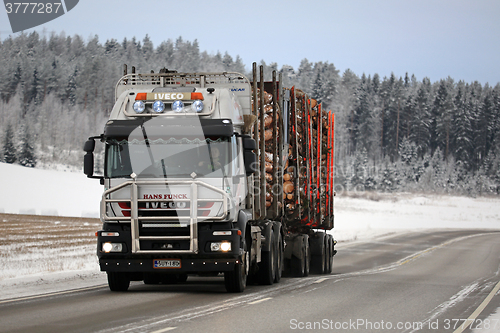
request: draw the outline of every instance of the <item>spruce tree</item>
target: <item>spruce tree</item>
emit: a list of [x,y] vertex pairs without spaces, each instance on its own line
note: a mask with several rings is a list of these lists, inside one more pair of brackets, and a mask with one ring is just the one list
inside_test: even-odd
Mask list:
[[76,67],[73,73],[69,78],[69,79],[66,90],[66,98],[69,102],[70,105],[73,106],[76,104],[77,98],[76,94],[77,88],[77,80],[78,70]]
[[473,138],[473,131],[470,112],[465,102],[465,98],[463,95],[463,90],[462,85],[460,85],[455,98],[455,108],[454,115],[452,122],[452,152],[456,160],[462,163],[467,167],[469,167],[472,156]]
[[36,159],[31,135],[29,130],[27,126],[24,126],[24,130],[22,135],[21,144],[18,156],[19,160],[19,164],[26,167],[36,167]]
[[3,151],[4,161],[7,163],[12,164],[16,162],[17,160],[17,153],[16,148],[14,144],[13,136],[14,134],[12,126],[10,123],[8,123],[5,131],[3,143]]
[[449,86],[453,83],[441,80],[436,97],[434,101],[434,107],[432,111],[433,119],[431,125],[431,148],[433,152],[438,146],[444,154],[444,158],[447,159],[450,152],[450,135],[451,129],[452,113],[455,107],[452,98],[452,93]]
[[409,127],[410,125],[409,134],[409,138],[416,144],[419,157],[423,157],[429,150],[430,146],[431,130],[430,131],[431,123],[431,116],[429,102],[430,104],[430,82],[425,78],[419,89],[415,98],[414,107],[410,116]]

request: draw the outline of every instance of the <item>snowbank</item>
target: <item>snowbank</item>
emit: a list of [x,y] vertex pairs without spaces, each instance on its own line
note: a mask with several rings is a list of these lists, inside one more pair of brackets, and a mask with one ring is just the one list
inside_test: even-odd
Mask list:
[[335,227],[333,232],[336,239],[340,241],[350,241],[362,238],[367,238],[385,233],[390,233],[422,229],[470,228],[491,229],[500,229],[500,198],[474,198],[434,195],[391,194],[380,196],[377,201],[358,198],[337,197],[335,203]]
[[82,173],[65,172],[50,170],[35,169],[0,162],[0,173],[2,177],[0,195],[0,212],[5,213],[39,215],[84,217],[99,217],[99,205],[103,188],[97,179],[89,179]]

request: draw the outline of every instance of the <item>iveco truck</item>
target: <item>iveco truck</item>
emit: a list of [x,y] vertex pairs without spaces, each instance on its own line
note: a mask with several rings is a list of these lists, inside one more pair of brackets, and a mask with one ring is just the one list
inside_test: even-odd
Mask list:
[[[97,233],[97,253],[101,270],[107,273],[109,288],[113,291],[127,291],[131,281],[143,281],[147,284],[183,283],[191,275],[222,275],[228,292],[242,292],[248,283],[272,284],[279,282],[283,274],[306,277],[309,273],[328,274],[332,271],[335,242],[331,234],[334,218],[334,116],[301,90],[283,87],[280,78],[273,71],[271,81],[264,81],[263,68],[254,64],[252,81],[241,73],[180,73],[163,69],[156,73],[127,73],[127,68],[115,87],[115,103],[102,134],[90,137],[84,146],[84,172],[90,178],[99,178],[104,188],[100,208],[101,229]],[[103,175],[94,174],[95,141],[103,145]]]

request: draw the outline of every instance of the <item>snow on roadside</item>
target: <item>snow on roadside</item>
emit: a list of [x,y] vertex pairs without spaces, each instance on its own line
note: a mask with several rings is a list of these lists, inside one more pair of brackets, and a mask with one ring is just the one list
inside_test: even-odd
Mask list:
[[333,231],[334,237],[339,241],[350,241],[378,236],[385,234],[422,229],[469,228],[492,229],[500,229],[500,198],[473,198],[433,195],[391,194],[389,195],[379,195],[377,201],[360,198],[342,197],[337,197],[335,203],[335,227]]
[[0,301],[9,299],[27,297],[31,297],[35,295],[40,295],[59,292],[76,289],[85,288],[89,288],[97,286],[107,286],[107,280],[106,273],[99,271],[97,263],[94,270],[82,270],[42,273],[26,276],[14,279],[9,279],[0,281]]
[[0,195],[0,213],[61,216],[88,217],[99,217],[99,204],[102,191],[102,187],[97,179],[89,179],[82,173],[65,172],[28,168],[18,165],[0,163],[0,173],[2,177]]

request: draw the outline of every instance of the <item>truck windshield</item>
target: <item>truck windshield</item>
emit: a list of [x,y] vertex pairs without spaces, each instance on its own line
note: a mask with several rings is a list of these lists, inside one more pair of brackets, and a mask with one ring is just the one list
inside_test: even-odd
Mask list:
[[121,139],[115,138],[106,140],[106,156],[105,163],[106,177],[113,178],[128,177],[134,172],[138,177],[149,178],[190,177],[193,172],[199,177],[223,177],[229,174],[230,158],[230,138],[223,137],[215,138],[172,137],[167,139],[163,138],[157,138],[140,140],[136,139],[131,140],[126,138]]

